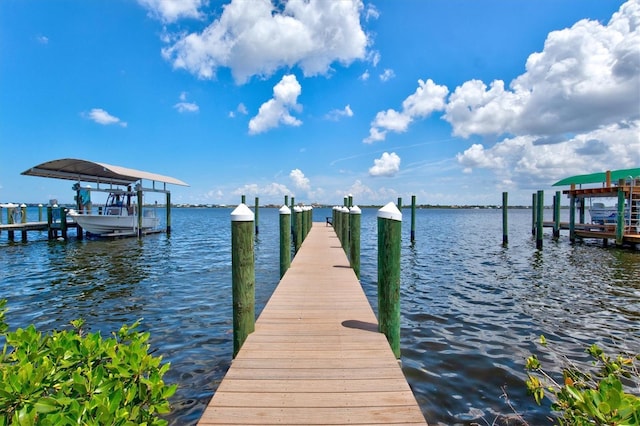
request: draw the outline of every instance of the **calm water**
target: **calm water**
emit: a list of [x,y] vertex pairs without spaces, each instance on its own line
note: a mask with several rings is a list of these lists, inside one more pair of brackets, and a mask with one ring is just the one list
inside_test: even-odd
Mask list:
[[[570,245],[565,234],[558,243],[546,236],[542,253],[536,250],[530,232],[530,210],[509,211],[509,247],[503,249],[500,210],[417,210],[417,243],[409,243],[410,211],[405,210],[402,262],[402,367],[430,425],[515,424],[512,406],[532,425],[547,424],[545,408],[540,409],[526,393],[524,360],[533,351],[537,351],[536,338],[544,333],[556,354],[541,357],[549,363],[566,355],[575,360],[587,360],[583,349],[595,342],[612,349],[640,351],[640,252],[601,247],[598,242]],[[8,242],[6,231],[0,235],[0,297],[8,299],[8,321],[12,329],[34,323],[42,330],[66,327],[71,319],[83,317],[91,329],[107,335],[124,324],[143,318],[142,329],[150,331],[152,348],[173,365],[165,379],[180,386],[173,400],[172,425],[195,424],[230,364],[232,349],[230,246],[229,209],[172,209],[172,234],[118,240],[47,242],[45,234],[29,233],[30,242]],[[279,280],[278,210],[260,210],[260,233],[256,241],[256,298],[260,312]],[[362,283],[375,311],[377,270],[376,210],[364,209],[362,219]],[[332,212],[327,209],[316,209],[313,220],[321,221]],[[30,220],[37,220],[37,211],[29,211]]]

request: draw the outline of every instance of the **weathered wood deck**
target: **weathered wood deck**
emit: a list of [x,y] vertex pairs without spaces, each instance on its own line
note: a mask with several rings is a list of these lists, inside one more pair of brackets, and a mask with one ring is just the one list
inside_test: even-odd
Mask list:
[[273,424],[304,425],[372,424],[426,425],[424,417],[383,334],[377,332],[377,320],[332,228],[315,222],[300,250],[257,321],[255,332],[248,337],[200,419],[199,425],[222,424],[264,425]]

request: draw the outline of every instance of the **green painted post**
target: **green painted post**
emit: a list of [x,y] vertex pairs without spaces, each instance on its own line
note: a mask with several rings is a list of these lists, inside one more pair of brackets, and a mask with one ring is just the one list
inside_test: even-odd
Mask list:
[[259,233],[259,197],[255,197],[255,207],[254,205],[255,211],[254,209],[255,215],[255,234],[258,235]]
[[396,358],[400,359],[400,270],[401,236],[402,214],[393,203],[389,203],[379,210],[377,215],[378,219],[378,297],[379,331],[384,333]]
[[279,209],[280,225],[280,278],[282,278],[290,266],[291,260],[291,211],[286,203]]
[[620,183],[618,190],[618,204],[616,230],[616,245],[620,246],[623,244],[625,225],[624,209],[625,205],[625,193],[622,187],[624,184],[624,178]]
[[51,205],[47,205],[47,220],[48,228],[47,226],[48,232],[48,239],[50,240],[54,238],[54,231],[52,226],[53,220],[53,210]]
[[[11,207],[7,207],[7,224],[13,224],[14,222],[13,212],[15,208],[13,204],[9,204],[11,205]],[[8,233],[8,240],[10,241],[14,241],[15,235],[13,230],[9,230]]]
[[305,240],[308,232],[308,219],[307,208],[306,206],[302,206],[301,212],[302,220],[301,219],[302,226],[301,231],[302,239],[302,243]]
[[[22,203],[20,207],[21,207],[21,223],[26,224],[27,222],[27,208],[26,204]],[[27,232],[24,228],[21,232],[21,237],[23,242],[27,242]]]
[[543,234],[544,196],[544,191],[540,190],[537,193],[537,213],[536,236],[536,248],[541,251],[543,247]]
[[579,200],[579,222],[580,224],[584,224],[585,222],[585,198],[583,197],[582,196]]
[[508,192],[502,192],[502,217],[503,239],[503,246],[508,246]]
[[287,206],[288,206],[288,195],[285,195],[284,198],[284,205]]
[[350,244],[349,237],[350,223],[349,225],[350,219],[350,212],[348,207],[344,206],[341,208],[342,216],[342,220],[341,224],[342,228],[341,230],[342,236],[342,245],[346,255],[349,256],[350,254],[350,250],[349,246]]
[[360,279],[360,239],[361,217],[361,209],[356,206],[352,206],[349,211],[350,235],[350,241],[349,246],[350,250],[349,254],[350,264],[355,273],[357,278]]
[[60,226],[62,238],[66,241],[67,239],[67,226],[66,209],[63,207],[59,207]]
[[349,200],[348,196],[345,196],[343,200],[343,207],[350,207],[348,206],[349,202],[348,200]]
[[167,234],[171,234],[171,197],[170,192],[166,192],[166,230]]
[[137,232],[138,238],[142,237],[143,228],[142,230],[143,220],[143,194],[142,190],[141,185],[136,189],[137,194],[138,216],[137,220],[138,224],[138,228]]
[[243,195],[241,195],[241,204],[246,204],[246,197],[243,193]]
[[292,195],[291,200],[290,208],[292,212],[291,225],[291,232],[293,236],[294,244],[295,246],[296,236],[296,231],[295,227],[296,219],[296,212],[294,208],[295,206],[295,199]]
[[351,208],[352,207],[354,206],[353,201],[353,195],[348,195],[348,203],[347,207]]
[[302,222],[303,221],[302,208],[299,206],[295,206],[294,209],[295,215],[294,213],[295,219],[295,234],[294,232],[295,240],[295,246],[296,254],[300,248],[303,241]]
[[411,243],[415,243],[416,218],[416,196],[412,194],[411,201],[411,224],[410,239]]
[[43,206],[44,205],[40,204],[38,206],[38,221],[41,222],[42,222],[43,214]]
[[575,229],[575,222],[576,216],[575,211],[576,199],[574,194],[570,194],[570,208],[569,231],[570,241],[571,243],[575,243],[576,238]]
[[561,191],[556,191],[554,199],[554,218],[553,239],[558,240],[560,236],[560,222],[561,200]]
[[231,214],[232,228],[232,292],[233,314],[233,358],[235,358],[247,337],[255,328],[255,270],[254,247],[253,229],[254,213],[243,203],[236,207]]
[[533,192],[532,197],[532,231],[532,235],[536,235],[537,212],[537,194]]
[[335,216],[334,221],[334,230],[336,234],[341,243],[342,232],[341,234],[341,215],[342,215],[340,206],[335,206],[337,207],[334,207]]
[[398,197],[397,203],[397,207],[400,212],[402,212],[402,198],[400,197]]

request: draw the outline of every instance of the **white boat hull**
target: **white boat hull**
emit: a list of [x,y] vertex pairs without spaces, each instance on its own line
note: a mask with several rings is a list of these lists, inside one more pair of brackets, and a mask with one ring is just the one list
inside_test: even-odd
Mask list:
[[[122,233],[126,233],[137,232],[138,228],[138,216],[132,216],[110,215],[81,214],[71,210],[68,215],[80,226],[89,233],[101,236],[112,235]],[[158,227],[159,223],[159,219],[155,217],[150,217],[144,216],[142,219],[142,230],[150,230]]]

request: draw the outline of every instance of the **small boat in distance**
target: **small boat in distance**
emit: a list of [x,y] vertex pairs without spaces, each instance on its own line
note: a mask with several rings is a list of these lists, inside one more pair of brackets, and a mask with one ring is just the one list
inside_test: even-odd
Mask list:
[[[131,203],[131,197],[137,194],[134,192],[121,190],[109,193],[104,209],[100,207],[97,213],[93,213],[89,210],[79,211],[72,209],[68,211],[68,215],[81,227],[86,231],[96,236],[115,236],[132,233],[137,234],[139,225],[138,214],[139,209],[137,205]],[[140,229],[144,232],[155,230],[159,225],[160,220],[155,214],[154,210],[143,210],[141,225]]]

